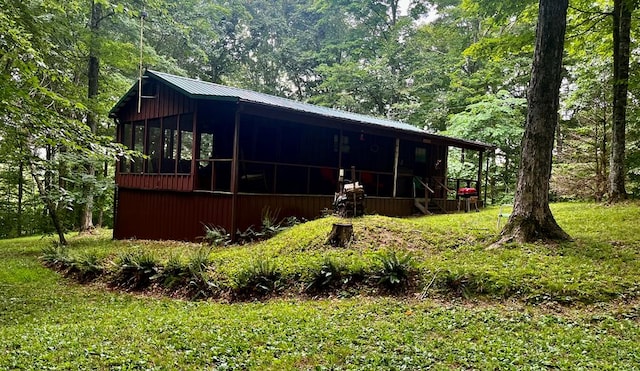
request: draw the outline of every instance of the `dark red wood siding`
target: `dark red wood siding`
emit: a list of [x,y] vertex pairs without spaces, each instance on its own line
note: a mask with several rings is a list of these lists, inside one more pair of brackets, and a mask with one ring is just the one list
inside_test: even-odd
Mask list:
[[[279,218],[291,216],[301,217],[310,220],[317,218],[322,215],[322,209],[332,209],[333,196],[289,195],[246,195],[240,194],[238,197],[238,225],[241,230],[251,225],[256,226],[261,226],[261,217],[263,208],[267,208],[272,211],[279,211]],[[392,216],[408,216],[414,214],[413,203],[413,199],[371,198],[366,198],[366,213],[377,214]]]
[[128,188],[160,190],[171,190],[185,192],[193,190],[193,177],[188,174],[119,174],[116,181],[119,187]]
[[332,208],[333,196],[287,195],[268,195],[240,194],[238,197],[238,228],[243,230],[249,226],[261,226],[261,221],[262,211],[267,208],[271,211],[278,211],[280,218],[294,216],[310,220],[319,217],[323,208]]
[[188,174],[141,174],[121,173],[117,175],[116,182],[119,187],[152,190],[172,190],[184,192],[193,190],[193,177]]
[[396,199],[390,198],[365,198],[365,209],[367,214],[376,214],[390,216],[408,216],[414,213],[413,199],[397,198]]
[[[205,192],[177,192],[138,190],[122,188],[118,192],[118,205],[114,238],[119,239],[135,238],[140,239],[182,240],[195,241],[204,235],[204,225],[221,226],[230,231],[231,221],[232,195],[216,194]],[[283,195],[269,195],[239,194],[238,199],[238,229],[244,230],[250,226],[258,227],[262,224],[261,218],[263,209],[267,208],[271,211],[278,211],[279,218],[294,216],[311,220],[320,217],[324,208],[331,209],[333,196]],[[413,205],[414,199],[398,198],[366,198],[366,213],[400,217],[414,215],[417,211]],[[458,204],[456,200],[433,200],[447,211],[456,211]]]
[[128,101],[118,113],[118,118],[120,122],[124,122],[141,120],[164,117],[186,113],[194,113],[196,109],[196,101],[164,85],[158,84],[153,90],[154,94],[154,98],[143,98],[142,101],[140,113],[137,112],[137,97]]
[[185,240],[194,241],[205,234],[203,224],[221,226],[228,230],[231,228],[231,214],[232,196],[209,193],[189,193],[158,191],[139,190],[120,188],[118,192],[118,205],[113,238],[120,239],[136,238],[141,239]]

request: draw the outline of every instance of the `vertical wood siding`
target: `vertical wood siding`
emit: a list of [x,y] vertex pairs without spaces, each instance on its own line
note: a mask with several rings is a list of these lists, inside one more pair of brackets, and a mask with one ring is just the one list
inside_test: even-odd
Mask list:
[[195,112],[197,102],[180,93],[163,85],[158,85],[155,96],[155,98],[150,98],[142,99],[141,112],[137,113],[137,97],[128,101],[118,114],[119,122],[123,122],[142,120],[169,116],[186,113],[191,113]]
[[[332,209],[333,196],[312,196],[280,195],[244,195],[242,194],[238,196],[238,224],[240,229],[244,229],[251,225],[260,227],[262,211],[265,207],[270,210],[279,212],[279,218],[291,216],[301,217],[310,220],[318,218],[322,213],[322,209]],[[366,213],[378,214],[392,216],[408,216],[413,214],[413,199],[369,198],[365,200]]]
[[[118,207],[114,235],[116,239],[136,238],[141,239],[179,240],[196,241],[204,235],[204,225],[221,226],[230,232],[231,226],[231,216],[232,196],[208,193],[154,191],[120,188],[118,194]],[[251,195],[241,193],[238,197],[238,229],[244,230],[250,226],[260,227],[263,210],[278,211],[278,218],[294,216],[311,220],[321,216],[323,208],[331,209],[333,196]],[[366,213],[401,217],[415,214],[413,199],[401,198],[366,198]],[[457,200],[433,200],[449,212],[457,211]]]
[[283,218],[293,216],[310,220],[315,219],[321,215],[322,210],[326,208],[331,209],[333,200],[333,196],[320,196],[256,195],[239,194],[238,197],[238,228],[243,230],[250,226],[261,226],[261,220],[262,212],[268,208],[271,212],[278,211],[279,218]]
[[206,193],[188,193],[136,190],[120,188],[118,192],[118,206],[114,234],[115,239],[126,239],[130,238],[195,241],[204,234],[204,224],[223,227],[228,230],[231,228],[231,196]]
[[390,216],[396,216],[400,217],[412,215],[414,212],[414,199],[399,198],[395,199],[389,198],[365,198],[365,209],[367,214],[376,214]]
[[173,190],[183,192],[193,190],[194,184],[193,176],[186,174],[142,174],[120,173],[116,175],[116,183],[119,187],[126,188],[130,188],[150,190]]

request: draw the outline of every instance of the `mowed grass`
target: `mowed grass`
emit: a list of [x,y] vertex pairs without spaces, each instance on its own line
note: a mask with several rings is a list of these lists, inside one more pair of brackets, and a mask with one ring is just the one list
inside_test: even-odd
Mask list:
[[[416,261],[418,280],[416,290],[397,297],[334,293],[312,300],[305,296],[288,296],[265,301],[227,304],[215,301],[190,301],[114,291],[100,282],[82,286],[43,266],[38,258],[51,239],[30,238],[0,241],[0,369],[369,369],[632,369],[640,368],[640,304],[637,297],[640,274],[640,213],[638,203],[612,207],[580,203],[552,205],[558,222],[576,239],[571,243],[551,246],[536,244],[486,250],[497,237],[495,208],[476,213],[400,219],[371,216],[354,221],[355,241],[346,249],[331,248],[323,243],[334,219],[329,218],[306,223],[259,244],[211,249],[212,278],[228,281],[257,259],[270,259],[287,276],[301,279],[329,255],[354,269],[375,270],[381,250],[409,251]],[[94,252],[110,263],[120,252],[134,249],[153,252],[159,260],[167,259],[178,250],[187,255],[201,246],[168,242],[110,241],[104,236],[72,238],[71,253]],[[428,287],[423,300],[417,297]]]

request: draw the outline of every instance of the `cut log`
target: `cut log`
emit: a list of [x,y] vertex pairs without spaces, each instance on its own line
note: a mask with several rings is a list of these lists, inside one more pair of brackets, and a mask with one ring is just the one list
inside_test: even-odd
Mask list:
[[328,237],[327,241],[331,246],[336,247],[346,247],[350,242],[352,238],[353,234],[353,228],[352,224],[348,223],[334,223],[331,232]]

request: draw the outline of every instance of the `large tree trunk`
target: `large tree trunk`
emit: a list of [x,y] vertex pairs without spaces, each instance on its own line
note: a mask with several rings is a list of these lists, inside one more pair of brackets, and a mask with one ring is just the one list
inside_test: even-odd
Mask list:
[[549,209],[549,183],[551,172],[554,135],[558,119],[559,92],[562,76],[562,62],[568,0],[540,0],[535,50],[531,79],[528,94],[528,111],[525,131],[522,143],[521,162],[519,171],[513,212],[502,233],[501,243],[512,241],[529,242],[539,240],[566,240],[571,238],[558,225]]
[[630,45],[630,36],[632,9],[635,5],[632,0],[614,0],[613,27],[613,113],[610,172],[609,177],[609,202],[616,202],[627,198],[625,187],[625,149],[626,113],[629,71]]
[[[99,82],[99,29],[102,18],[102,5],[92,0],[91,7],[90,34],[88,70],[87,69],[88,84],[87,96],[89,103],[89,111],[87,117],[87,124],[94,135],[97,131],[97,118],[95,112],[95,101],[99,91],[98,80]],[[86,166],[86,171],[89,181],[84,184],[83,195],[85,202],[81,215],[80,231],[88,231],[93,229],[94,184],[92,180],[96,174],[94,165],[89,161]]]

